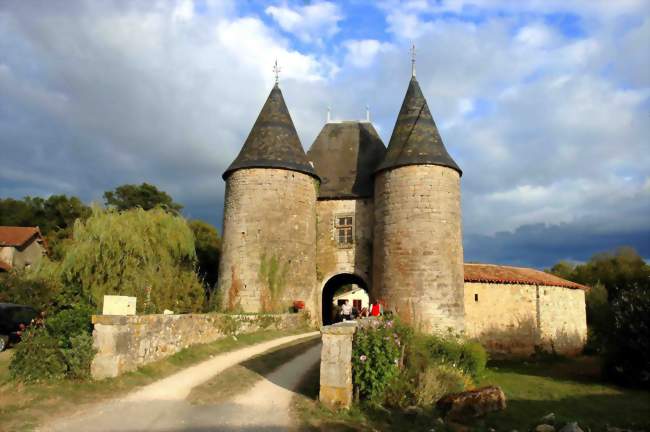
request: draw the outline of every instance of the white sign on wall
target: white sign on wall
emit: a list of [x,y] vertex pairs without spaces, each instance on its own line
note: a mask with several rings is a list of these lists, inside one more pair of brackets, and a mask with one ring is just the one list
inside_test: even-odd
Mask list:
[[103,303],[103,315],[135,315],[136,311],[136,297],[123,296],[109,295],[105,295]]

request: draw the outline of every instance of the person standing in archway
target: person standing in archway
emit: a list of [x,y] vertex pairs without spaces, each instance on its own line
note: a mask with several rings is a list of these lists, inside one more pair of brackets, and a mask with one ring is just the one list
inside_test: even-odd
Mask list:
[[378,300],[375,300],[372,305],[371,307],[370,314],[372,316],[380,316],[381,314],[381,306]]
[[349,302],[350,301],[346,299],[341,307],[341,316],[343,321],[350,320],[351,320],[352,311],[352,307]]

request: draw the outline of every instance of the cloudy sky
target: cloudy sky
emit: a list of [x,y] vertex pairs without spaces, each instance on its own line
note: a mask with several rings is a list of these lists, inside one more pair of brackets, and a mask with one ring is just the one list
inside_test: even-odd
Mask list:
[[646,0],[457,0],[313,2],[288,0],[276,2],[211,0],[146,1],[0,0],[0,197],[66,194],[101,203],[102,192],[124,183],[154,182],[185,206],[185,215],[221,225],[224,185],[220,175],[237,154],[273,83],[272,65],[276,57],[281,65],[281,87],[304,146],[307,150],[324,124],[328,104],[335,119],[361,119],[369,104],[373,121],[387,144],[410,76],[409,44],[417,45],[417,75],[447,148],[462,168],[463,216],[466,260],[544,267],[561,259],[584,260],[596,252],[627,244],[650,256],[650,2]]

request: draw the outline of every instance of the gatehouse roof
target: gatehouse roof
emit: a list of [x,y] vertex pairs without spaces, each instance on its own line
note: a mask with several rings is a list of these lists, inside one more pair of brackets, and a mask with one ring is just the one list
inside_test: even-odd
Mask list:
[[316,172],[321,179],[319,198],[329,199],[338,198],[363,198],[373,196],[373,183],[372,174],[385,155],[386,149],[374,126],[368,121],[327,122],[306,154],[313,164]]
[[462,175],[462,171],[446,150],[430,111],[426,100],[415,77],[412,76],[390,140],[385,158],[377,168],[376,172],[408,165],[438,165],[452,168]]
[[301,172],[316,178],[318,177],[307,158],[278,84],[276,83],[271,91],[244,144],[238,156],[223,174],[224,181],[233,171],[244,168],[281,168]]

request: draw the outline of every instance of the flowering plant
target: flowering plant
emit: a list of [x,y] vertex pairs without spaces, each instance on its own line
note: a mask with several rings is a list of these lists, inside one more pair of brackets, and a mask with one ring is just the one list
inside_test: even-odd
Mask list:
[[391,379],[398,375],[403,353],[403,339],[400,333],[401,327],[396,325],[392,320],[380,320],[374,320],[367,326],[362,326],[355,334],[353,341],[352,368],[353,372],[353,383],[358,396],[364,399],[376,400],[380,397]]

